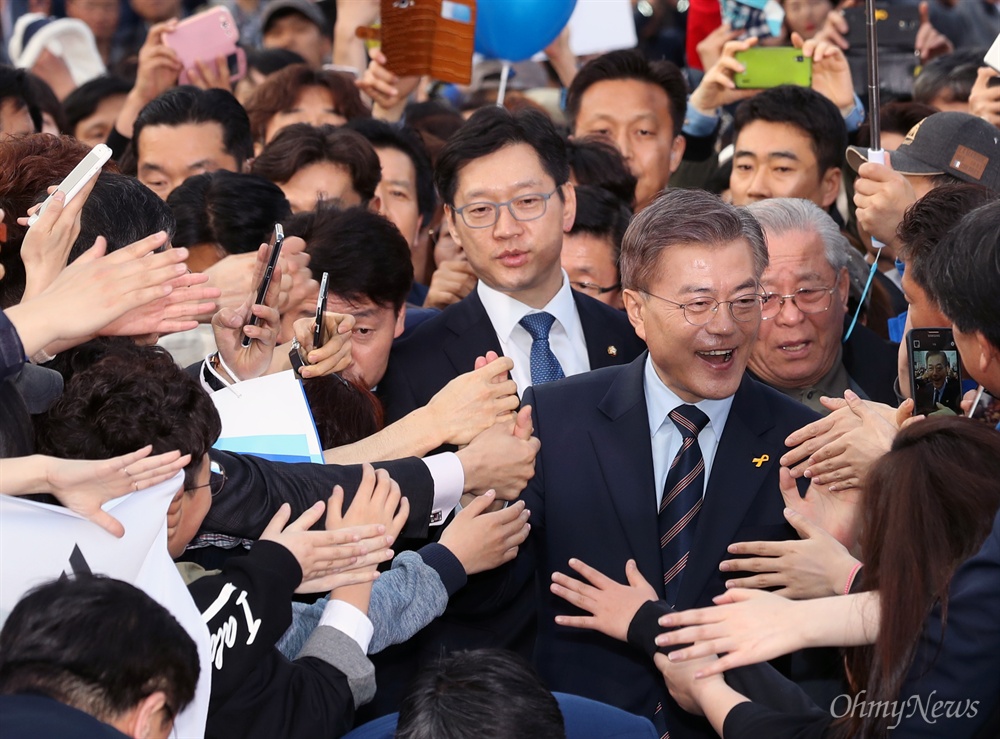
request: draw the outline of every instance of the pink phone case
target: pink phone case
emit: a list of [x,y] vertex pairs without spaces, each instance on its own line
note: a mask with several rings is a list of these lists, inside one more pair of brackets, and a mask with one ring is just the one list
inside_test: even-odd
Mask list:
[[246,71],[246,59],[244,51],[236,46],[239,39],[239,30],[229,10],[224,7],[215,7],[180,22],[174,32],[164,35],[164,43],[175,51],[184,67],[179,78],[179,84],[191,84],[186,70],[196,66],[197,61],[214,63],[215,58],[235,56],[235,66],[230,64],[230,80],[235,81],[243,77]]

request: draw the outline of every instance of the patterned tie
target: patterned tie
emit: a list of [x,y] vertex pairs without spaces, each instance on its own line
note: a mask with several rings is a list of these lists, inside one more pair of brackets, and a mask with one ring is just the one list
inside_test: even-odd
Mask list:
[[668,414],[682,436],[682,444],[672,462],[666,479],[658,517],[666,599],[669,604],[675,604],[683,570],[686,565],[696,526],[698,514],[702,505],[705,475],[704,459],[696,437],[710,420],[701,410],[691,405],[680,405]]
[[548,339],[550,330],[555,318],[551,314],[544,312],[525,315],[518,323],[532,336],[532,344],[530,352],[530,367],[532,384],[536,385],[564,378],[564,372],[557,359],[550,348]]

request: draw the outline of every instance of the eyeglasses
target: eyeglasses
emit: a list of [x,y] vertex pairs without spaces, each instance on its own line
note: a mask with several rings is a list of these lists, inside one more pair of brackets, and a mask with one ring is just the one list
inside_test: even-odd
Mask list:
[[595,283],[585,282],[570,282],[570,286],[577,290],[593,296],[601,295],[621,288],[621,284],[617,283],[608,287],[604,287],[600,286]]
[[697,326],[707,325],[714,319],[721,305],[728,305],[732,319],[741,322],[750,322],[760,317],[763,296],[755,293],[750,293],[739,296],[729,301],[718,301],[712,298],[705,297],[685,303],[680,303],[667,299],[644,290],[646,294],[683,310],[684,316],[688,323]]
[[190,492],[208,486],[212,497],[216,497],[224,487],[227,477],[223,466],[212,459],[210,467],[210,478],[209,482],[204,484],[186,488],[186,492]]
[[521,195],[504,202],[480,201],[467,204],[459,208],[453,208],[454,212],[458,213],[469,228],[485,228],[494,226],[498,221],[501,207],[506,207],[514,219],[518,221],[529,221],[539,219],[545,214],[548,200],[558,191],[558,185],[554,190],[548,193],[532,193]]
[[776,317],[781,311],[786,301],[790,300],[802,314],[813,314],[827,311],[832,303],[832,295],[837,286],[829,288],[803,288],[790,295],[780,295],[773,293],[767,293],[763,295],[762,316],[763,320],[768,320]]

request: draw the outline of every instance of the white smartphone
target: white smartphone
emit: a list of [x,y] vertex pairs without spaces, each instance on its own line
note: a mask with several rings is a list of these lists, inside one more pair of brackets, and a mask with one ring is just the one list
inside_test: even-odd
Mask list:
[[[92,149],[58,186],[56,191],[65,192],[64,206],[68,204],[91,179],[98,174],[103,166],[110,158],[113,152],[106,144],[99,144]],[[49,195],[38,210],[29,218],[28,223],[29,228],[35,224],[50,203],[53,195]]]
[[1000,33],[998,35],[984,57],[985,64],[1000,74]]

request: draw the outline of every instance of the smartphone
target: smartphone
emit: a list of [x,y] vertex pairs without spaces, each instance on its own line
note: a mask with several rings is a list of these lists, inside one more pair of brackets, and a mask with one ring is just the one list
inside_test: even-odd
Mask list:
[[[889,50],[900,50],[913,54],[920,25],[919,8],[915,5],[903,5],[876,3],[875,12],[876,30],[880,57],[882,52]],[[852,51],[857,50],[864,54],[867,42],[866,19],[866,10],[863,2],[860,6],[844,9],[844,19],[848,25],[847,41]]]
[[236,81],[246,74],[246,56],[244,51],[237,46],[239,39],[239,30],[230,11],[226,7],[217,6],[179,22],[174,32],[163,35],[164,44],[173,49],[184,66],[178,81],[180,85],[191,84],[186,70],[196,66],[196,62],[210,63],[219,57],[226,57],[231,81]]
[[[284,238],[283,228],[280,223],[275,223],[271,242],[269,246],[270,252],[267,263],[258,288],[254,304],[263,304],[277,264]],[[244,333],[241,344],[244,348],[249,347],[252,339]],[[254,326],[258,324],[259,320],[257,316],[251,314],[248,324]]]
[[[66,196],[64,206],[68,204],[90,180],[98,174],[103,166],[110,158],[112,154],[112,150],[104,144],[98,144],[88,153],[57,187],[57,191],[65,192]],[[34,225],[48,207],[53,196],[49,195],[38,210],[28,219],[28,227]]]
[[745,71],[734,76],[736,89],[768,89],[784,85],[807,87],[811,86],[812,76],[812,59],[803,56],[801,50],[790,47],[755,47],[735,54],[735,59],[745,66]]
[[996,428],[1000,428],[1000,401],[988,392],[980,385],[978,389],[968,417],[985,422]]
[[321,347],[325,344],[326,338],[324,328],[324,314],[326,310],[328,295],[329,272],[324,272],[321,279],[317,302],[313,340],[313,349],[317,349]]
[[[1000,73],[1000,35],[999,33],[992,45],[986,53],[984,59],[985,64],[996,72]],[[1000,83],[1000,78],[995,77],[990,79],[988,86],[995,86]]]
[[912,393],[915,403],[914,415],[926,415],[940,410],[942,406],[961,416],[960,402],[963,396],[959,354],[950,328],[922,328],[911,330],[907,335],[910,374]]

